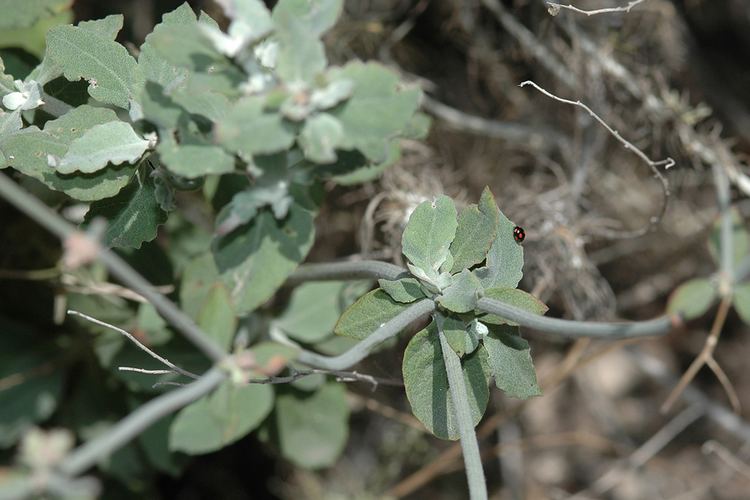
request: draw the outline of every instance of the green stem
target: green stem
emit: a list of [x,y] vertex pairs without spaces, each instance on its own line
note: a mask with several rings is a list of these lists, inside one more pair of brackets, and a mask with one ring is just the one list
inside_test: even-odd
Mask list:
[[354,365],[366,357],[374,347],[395,336],[406,328],[429,315],[435,310],[437,304],[431,299],[424,299],[411,305],[396,316],[385,323],[363,340],[349,350],[340,355],[330,357],[303,350],[299,353],[297,359],[300,363],[327,370],[344,370]]
[[460,360],[448,343],[443,331],[439,328],[438,332],[448,380],[449,388],[459,432],[470,495],[471,500],[486,500],[488,496],[482,463],[472,417],[468,402],[468,396]]
[[301,265],[287,280],[287,285],[295,285],[307,281],[351,280],[364,279],[379,279],[396,280],[410,275],[406,269],[389,263],[369,260],[353,261],[309,264]]
[[537,315],[494,299],[483,297],[477,301],[477,310],[488,313],[497,315],[527,327],[553,334],[559,337],[570,338],[591,337],[595,338],[616,339],[663,335],[669,332],[673,326],[676,317],[664,316],[641,322],[623,322],[619,323],[599,322],[571,321]]
[[98,437],[82,445],[68,455],[59,468],[62,473],[69,476],[75,476],[84,472],[99,461],[124,445],[137,436],[144,430],[163,417],[189,404],[205,395],[214,389],[225,379],[226,373],[218,368],[212,368],[196,381],[190,384],[160,396],[143,405],[121,420],[113,427]]
[[[732,213],[730,209],[730,190],[729,181],[721,166],[714,165],[713,170],[716,190],[721,219],[719,254],[721,273],[721,280],[730,284],[734,273],[733,220]],[[722,294],[731,293],[730,286],[719,287]]]
[[[102,247],[98,253],[98,257],[110,271],[117,278],[126,286],[137,292],[147,299],[156,309],[165,318],[190,341],[213,361],[218,362],[226,358],[226,352],[212,339],[206,335],[194,322],[166,297],[154,289],[152,285],[128,264],[111,250]],[[79,230],[59,215],[20,187],[4,174],[0,173],[0,194],[17,208],[58,237],[63,241]]]

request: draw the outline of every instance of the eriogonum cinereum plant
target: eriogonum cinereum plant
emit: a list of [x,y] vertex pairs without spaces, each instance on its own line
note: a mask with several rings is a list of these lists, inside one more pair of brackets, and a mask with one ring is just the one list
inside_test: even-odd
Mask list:
[[430,324],[411,339],[404,353],[403,373],[406,392],[414,413],[431,432],[444,439],[459,438],[438,332],[442,332],[451,348],[460,357],[474,425],[481,419],[489,398],[488,381],[494,377],[496,386],[512,397],[526,398],[540,394],[527,342],[520,337],[517,325],[498,316],[476,311],[477,300],[483,297],[495,298],[536,314],[543,314],[548,308],[531,295],[516,288],[522,276],[523,248],[513,237],[514,224],[501,213],[489,189],[485,189],[478,204],[470,204],[457,213],[454,203],[447,195],[421,203],[413,212],[403,233],[402,248],[411,275],[397,280],[379,280],[379,287],[363,296],[343,313],[335,328],[337,334],[362,340],[385,322],[395,317],[412,303],[426,298],[434,299],[438,307],[432,315]]

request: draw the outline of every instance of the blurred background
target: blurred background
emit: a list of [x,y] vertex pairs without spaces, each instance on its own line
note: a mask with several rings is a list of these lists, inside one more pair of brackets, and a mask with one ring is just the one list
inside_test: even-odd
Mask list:
[[[720,168],[732,183],[732,198],[744,221],[750,213],[747,156],[750,146],[750,8],[748,0],[645,0],[629,11],[589,16],[563,9],[554,16],[540,0],[347,0],[342,18],[325,39],[333,64],[356,58],[382,61],[425,90],[424,110],[434,117],[428,141],[404,143],[404,157],[377,182],[354,188],[333,187],[318,219],[318,239],[308,261],[320,261],[354,255],[399,262],[400,233],[411,209],[424,199],[443,192],[463,202],[475,201],[486,184],[493,190],[503,213],[526,230],[524,278],[520,286],[550,305],[549,316],[583,320],[647,319],[663,314],[669,294],[683,281],[717,272],[706,244],[719,212],[712,168]],[[671,390],[703,346],[714,318],[714,310],[659,339],[623,342],[561,341],[526,331],[545,395],[525,402],[510,400],[496,390],[478,431],[491,498],[733,499],[750,498],[750,385],[748,328],[730,311],[714,356],[737,395],[733,403],[713,372],[704,368],[668,412],[659,411]],[[437,440],[412,416],[402,388],[354,383],[347,385],[352,412],[348,445],[334,467],[309,471],[288,463],[252,435],[214,454],[182,460],[171,470],[156,470],[135,450],[117,454],[103,471],[105,498],[354,499],[383,498],[451,499],[468,497],[458,444]],[[53,324],[54,286],[43,278],[22,280],[13,270],[53,267],[61,252],[54,238],[0,201],[0,313],[10,321],[21,321],[48,335],[65,335],[68,328]],[[126,23],[117,40],[135,51],[162,16],[182,3],[170,0],[74,0],[75,22],[122,12]],[[676,166],[660,170],[669,182],[668,208],[653,230],[636,237],[661,210],[665,192],[647,164],[617,141],[584,110],[554,100],[518,83],[529,79],[562,98],[582,101],[654,161],[672,157]],[[63,393],[94,383],[87,401],[115,418],[125,414],[130,404],[121,383],[112,377],[92,381],[79,364],[70,364]],[[400,376],[402,345],[367,359],[360,371],[382,377]],[[8,69],[35,65],[32,48],[0,51]],[[626,0],[577,0],[576,7],[591,9],[628,5]],[[77,418],[64,404],[48,421],[60,427]],[[222,10],[207,0],[188,3],[220,20]],[[0,462],[9,463],[13,451],[0,448]]]

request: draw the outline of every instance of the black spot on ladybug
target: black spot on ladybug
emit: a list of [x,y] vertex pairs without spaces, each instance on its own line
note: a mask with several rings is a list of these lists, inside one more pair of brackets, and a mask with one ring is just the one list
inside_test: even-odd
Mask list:
[[526,236],[525,232],[523,228],[519,226],[515,226],[513,230],[513,234],[515,241],[519,244],[523,242]]

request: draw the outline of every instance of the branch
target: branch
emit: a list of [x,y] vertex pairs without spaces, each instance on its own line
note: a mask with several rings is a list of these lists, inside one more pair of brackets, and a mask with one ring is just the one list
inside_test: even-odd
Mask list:
[[344,370],[354,365],[366,357],[374,347],[395,336],[406,328],[432,313],[437,306],[432,299],[424,299],[411,305],[396,316],[385,323],[363,340],[343,354],[330,357],[304,350],[300,351],[296,361],[307,365],[326,370]]
[[478,300],[477,309],[485,313],[495,314],[524,326],[565,338],[577,338],[584,337],[601,338],[611,340],[616,339],[663,335],[669,332],[680,321],[678,316],[663,316],[651,320],[639,322],[623,322],[617,323],[603,322],[572,321],[555,318],[540,316],[491,298],[483,297]]
[[589,16],[610,13],[624,12],[629,13],[632,8],[645,1],[646,0],[631,0],[626,6],[596,9],[592,10],[587,10],[581,9],[569,4],[566,5],[548,1],[546,3],[548,7],[548,11],[550,15],[554,16],[558,15],[561,9],[571,10],[571,11]]
[[593,118],[598,122],[627,149],[631,151],[639,157],[643,162],[647,164],[661,184],[663,195],[662,204],[658,214],[650,219],[648,224],[639,230],[617,233],[607,233],[606,236],[613,238],[632,238],[641,236],[647,233],[660,223],[666,211],[670,194],[668,183],[657,167],[663,166],[666,170],[673,166],[675,162],[671,157],[657,161],[652,160],[642,151],[623,137],[590,108],[579,100],[575,101],[558,97],[535,83],[527,80],[522,83],[518,86],[523,87],[530,85],[543,94],[559,102],[568,104],[582,108]]
[[304,264],[298,267],[286,281],[286,285],[296,285],[303,282],[310,281],[348,280],[369,279],[379,279],[396,280],[410,275],[406,269],[389,263],[370,260],[352,261],[309,264]]
[[[90,322],[110,329],[122,335],[135,344],[138,348],[142,350],[152,357],[171,369],[170,371],[175,372],[194,379],[198,379],[199,375],[184,369],[174,364],[167,359],[162,357],[143,344],[130,333],[120,328],[97,319],[75,310],[68,310],[67,314],[80,317]],[[120,367],[126,369],[123,371],[141,371],[128,368],[128,367]],[[151,369],[140,373],[153,372]],[[164,370],[157,370],[160,372],[164,372]]]
[[61,464],[59,468],[62,473],[69,476],[79,475],[95,464],[101,459],[127,443],[159,419],[195,401],[208,393],[218,386],[225,378],[226,374],[218,368],[212,368],[196,381],[190,384],[155,398],[143,405],[121,420],[104,434],[80,446],[70,454]]
[[438,333],[449,386],[450,393],[453,403],[454,415],[459,430],[460,440],[471,500],[486,500],[488,496],[482,463],[469,404],[466,386],[460,360],[447,341],[444,333],[438,325]]
[[[167,320],[191,342],[214,362],[219,362],[226,357],[225,351],[212,339],[206,335],[194,322],[166,297],[154,289],[152,285],[128,264],[111,250],[99,247],[97,255],[114,276],[127,286],[147,299],[163,317]],[[8,177],[0,172],[0,194],[20,211],[24,213],[64,241],[74,235],[82,234],[72,225],[36,198],[18,186]]]

